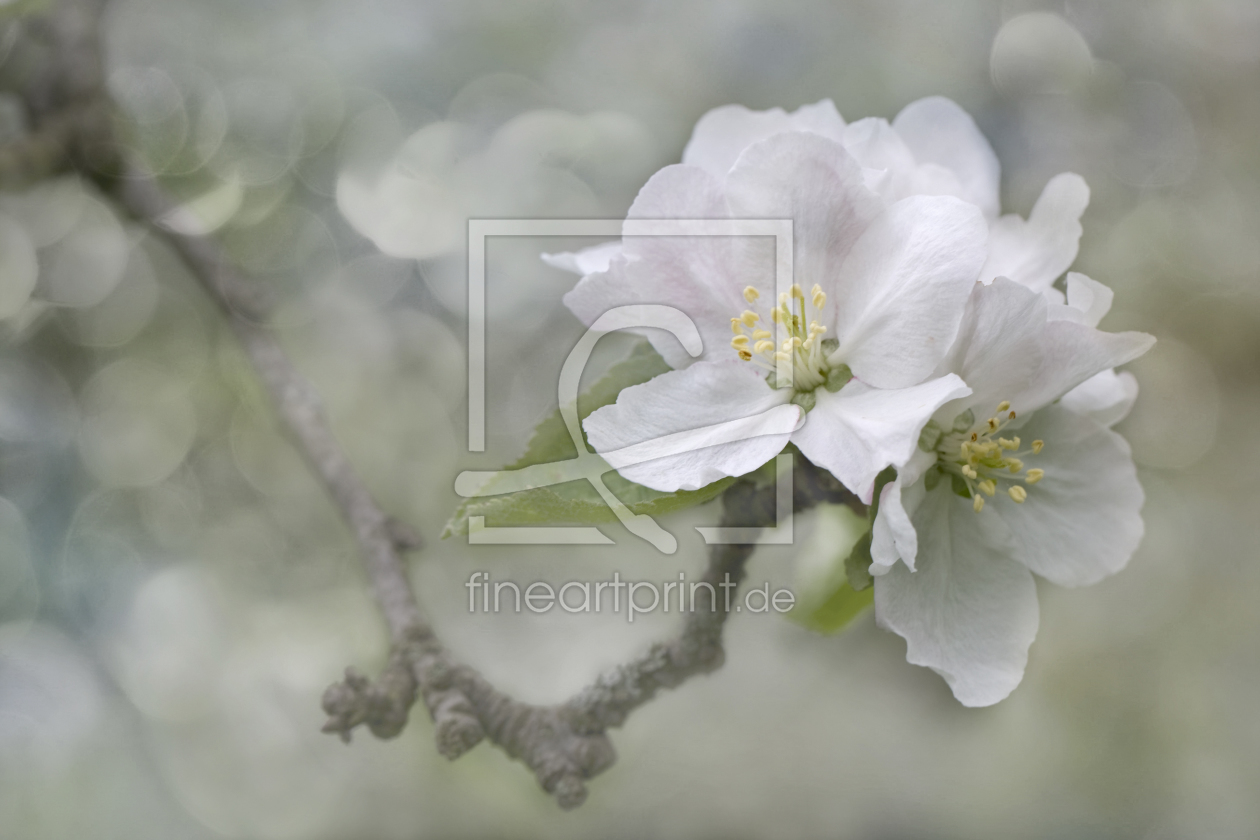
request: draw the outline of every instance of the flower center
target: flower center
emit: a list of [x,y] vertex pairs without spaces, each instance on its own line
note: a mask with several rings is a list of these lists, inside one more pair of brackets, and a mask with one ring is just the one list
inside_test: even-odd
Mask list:
[[919,447],[925,451],[937,453],[937,462],[924,477],[929,491],[945,476],[949,476],[951,487],[956,494],[973,500],[973,508],[978,514],[985,505],[985,496],[994,497],[1001,483],[1006,482],[1005,492],[1015,503],[1023,503],[1028,495],[1025,485],[1034,485],[1044,477],[1044,471],[1036,468],[1026,470],[1021,456],[1038,455],[1042,450],[1045,442],[1035,439],[1028,450],[1020,450],[1021,442],[1019,436],[1007,437],[1000,436],[1002,429],[1017,417],[1009,402],[1004,401],[998,405],[996,414],[977,427],[971,409],[957,416],[948,431],[934,421],[929,421],[920,437]]
[[[783,340],[776,346],[771,330],[765,328],[762,316],[752,309],[745,309],[740,316],[731,319],[733,338],[730,343],[743,361],[752,363],[768,372],[767,380],[774,388],[793,388],[793,400],[808,411],[815,403],[814,390],[823,385],[830,391],[838,391],[852,376],[846,365],[832,366],[827,360],[827,355],[839,345],[837,339],[823,339],[827,328],[818,322],[827,299],[825,294],[817,284],[812,287],[808,301],[799,284],[793,284],[789,292],[780,295],[778,303],[770,312],[770,321],[781,326]],[[744,291],[744,298],[751,307],[762,296],[755,287],[749,286]],[[781,375],[781,365],[785,366],[787,376]]]

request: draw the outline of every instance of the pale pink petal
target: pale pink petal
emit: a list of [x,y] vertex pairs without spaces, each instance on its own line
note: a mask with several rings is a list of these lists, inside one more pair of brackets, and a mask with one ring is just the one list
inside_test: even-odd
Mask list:
[[739,105],[728,105],[711,110],[697,122],[690,140],[683,152],[682,163],[700,167],[720,178],[725,177],[743,151],[754,143],[780,133],[791,131],[809,131],[836,140],[840,139],[845,125],[831,100],[823,100],[812,105],[803,106],[793,113],[787,113],[778,107],[765,111],[754,111]]
[[804,426],[792,436],[792,440],[810,461],[828,470],[865,503],[871,502],[875,478],[886,467],[905,463],[915,451],[921,431],[934,412],[946,401],[967,395],[971,391],[958,376],[951,374],[913,387],[881,391],[854,380],[834,394],[822,389],[815,390],[817,404],[808,415]]
[[1046,290],[1071,266],[1077,256],[1082,229],[1079,219],[1089,203],[1090,191],[1086,183],[1079,175],[1063,173],[1050,180],[1032,210],[1027,221],[1014,214],[1003,216],[992,223],[989,242],[989,255],[981,275],[985,283],[999,276],[1009,278],[1039,292]]
[[1000,165],[994,152],[970,115],[955,103],[943,97],[936,96],[918,100],[905,107],[893,121],[893,126],[920,163],[938,164],[952,171],[957,177],[962,189],[961,198],[978,206],[988,218],[995,218],[1000,211],[999,194]]
[[627,479],[659,491],[695,490],[725,477],[744,475],[766,463],[783,449],[801,419],[801,408],[788,404],[789,392],[771,389],[754,369],[741,362],[700,362],[686,369],[668,372],[640,385],[622,389],[615,403],[596,410],[582,422],[591,446]]
[[871,224],[854,245],[837,276],[829,306],[834,307],[834,334],[841,344],[831,359],[848,364],[859,379],[882,389],[903,387],[923,381],[944,357],[956,335],[965,306],[984,259],[986,224],[975,207],[951,197],[916,196],[897,202]]

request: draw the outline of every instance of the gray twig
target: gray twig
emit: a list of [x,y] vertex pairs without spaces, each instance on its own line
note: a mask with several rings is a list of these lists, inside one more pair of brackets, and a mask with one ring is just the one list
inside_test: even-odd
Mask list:
[[[329,717],[324,729],[348,741],[355,726],[364,725],[379,738],[395,737],[405,727],[411,707],[421,698],[434,722],[438,751],[453,760],[485,738],[528,766],[563,808],[573,808],[586,799],[585,781],[613,764],[616,754],[606,733],[659,691],[720,667],[725,657],[720,636],[730,609],[726,597],[689,615],[678,638],[654,645],[645,655],[606,674],[566,703],[546,707],[520,703],[498,690],[470,666],[457,662],[438,640],[418,607],[402,553],[420,547],[420,536],[380,508],[334,438],[317,394],[293,366],[266,323],[268,307],[257,286],[232,266],[215,240],[173,232],[161,223],[175,206],[154,178],[134,170],[122,172],[98,164],[115,158],[110,132],[110,108],[102,80],[98,39],[100,0],[63,0],[44,24],[59,45],[55,67],[27,92],[27,107],[40,118],[26,145],[0,148],[0,182],[34,180],[72,166],[100,183],[119,205],[171,247],[219,307],[251,361],[289,431],[350,527],[390,634],[391,648],[387,666],[374,681],[348,668],[345,679],[326,690],[322,704]],[[740,480],[723,497],[723,524],[749,526],[771,521],[775,489]],[[825,472],[798,458],[795,503],[798,509],[823,501],[857,503]],[[713,585],[740,583],[752,545],[714,545],[703,580]],[[82,149],[106,150],[106,155],[84,156]]]

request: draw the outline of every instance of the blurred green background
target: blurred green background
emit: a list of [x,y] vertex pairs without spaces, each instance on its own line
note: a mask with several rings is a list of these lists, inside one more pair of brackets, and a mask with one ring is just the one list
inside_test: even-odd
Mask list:
[[[613,734],[620,756],[578,812],[562,814],[523,768],[485,744],[455,764],[438,757],[423,713],[396,742],[361,736],[349,748],[320,732],[319,694],[348,664],[375,669],[385,656],[384,632],[339,518],[288,443],[221,319],[174,258],[73,177],[0,196],[0,836],[7,838],[443,838],[447,837],[1248,838],[1260,836],[1260,515],[1260,364],[1260,5],[1253,0],[1071,0],[1065,3],[887,0],[839,3],[456,0],[116,0],[105,22],[109,78],[133,152],[186,203],[168,225],[215,234],[278,307],[274,327],[326,400],[338,436],[384,505],[427,536],[413,570],[424,605],[451,648],[521,700],[556,702],[676,628],[675,616],[469,615],[463,584],[474,570],[498,580],[668,579],[704,566],[696,525],[715,521],[713,505],[665,521],[682,546],[669,558],[610,526],[617,549],[501,548],[438,540],[458,470],[494,468],[514,458],[555,399],[556,372],[581,330],[558,300],[574,279],[542,264],[536,255],[590,242],[504,238],[489,249],[488,452],[466,454],[463,237],[468,217],[619,217],[650,173],[677,159],[697,117],[722,103],[789,108],[830,96],[847,119],[892,115],[916,97],[944,93],[972,112],[1003,160],[1004,210],[1026,214],[1049,176],[1073,169],[1094,188],[1077,268],[1117,291],[1105,328],[1154,332],[1160,344],[1134,366],[1143,394],[1124,425],[1147,490],[1147,539],[1125,572],[1085,591],[1041,585],[1042,625],[1022,687],[996,708],[962,709],[936,675],[904,663],[904,643],[864,617],[839,637],[819,637],[775,616],[734,615],[724,670],[660,697]],[[0,91],[21,82],[30,32],[0,23]],[[749,579],[792,585],[792,551],[762,550]],[[20,102],[0,92],[0,143],[25,131]],[[610,337],[592,367],[609,364],[629,343]]]

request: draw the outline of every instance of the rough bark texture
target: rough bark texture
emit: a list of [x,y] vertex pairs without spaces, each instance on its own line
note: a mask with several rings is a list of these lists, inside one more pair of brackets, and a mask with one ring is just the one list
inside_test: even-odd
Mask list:
[[[404,552],[420,547],[420,538],[378,506],[335,439],[317,395],[287,357],[267,324],[267,306],[251,283],[230,264],[216,241],[173,232],[160,224],[174,206],[155,179],[127,167],[111,141],[113,111],[104,88],[99,42],[101,0],[63,0],[45,17],[25,23],[32,38],[43,38],[49,48],[48,66],[27,74],[21,93],[33,129],[24,139],[0,148],[0,186],[29,183],[71,169],[98,183],[118,206],[170,246],[220,308],[256,370],[286,428],[325,487],[352,532],[392,642],[387,666],[374,681],[348,668],[345,679],[326,690],[322,704],[329,717],[324,729],[349,741],[353,728],[364,724],[376,737],[392,738],[404,730],[411,707],[421,699],[434,722],[438,751],[453,760],[485,738],[528,767],[563,808],[574,808],[586,798],[585,781],[613,764],[616,755],[607,733],[663,688],[674,688],[692,676],[713,671],[723,663],[722,631],[729,607],[718,584],[742,580],[752,545],[714,545],[703,579],[718,591],[718,604],[703,605],[688,615],[677,638],[656,644],[644,656],[610,671],[569,701],[551,707],[516,702],[446,651],[421,613],[408,576]],[[775,489],[741,480],[723,495],[723,524],[749,526],[773,521]],[[857,504],[830,475],[798,457],[794,502],[798,510],[823,501]]]

